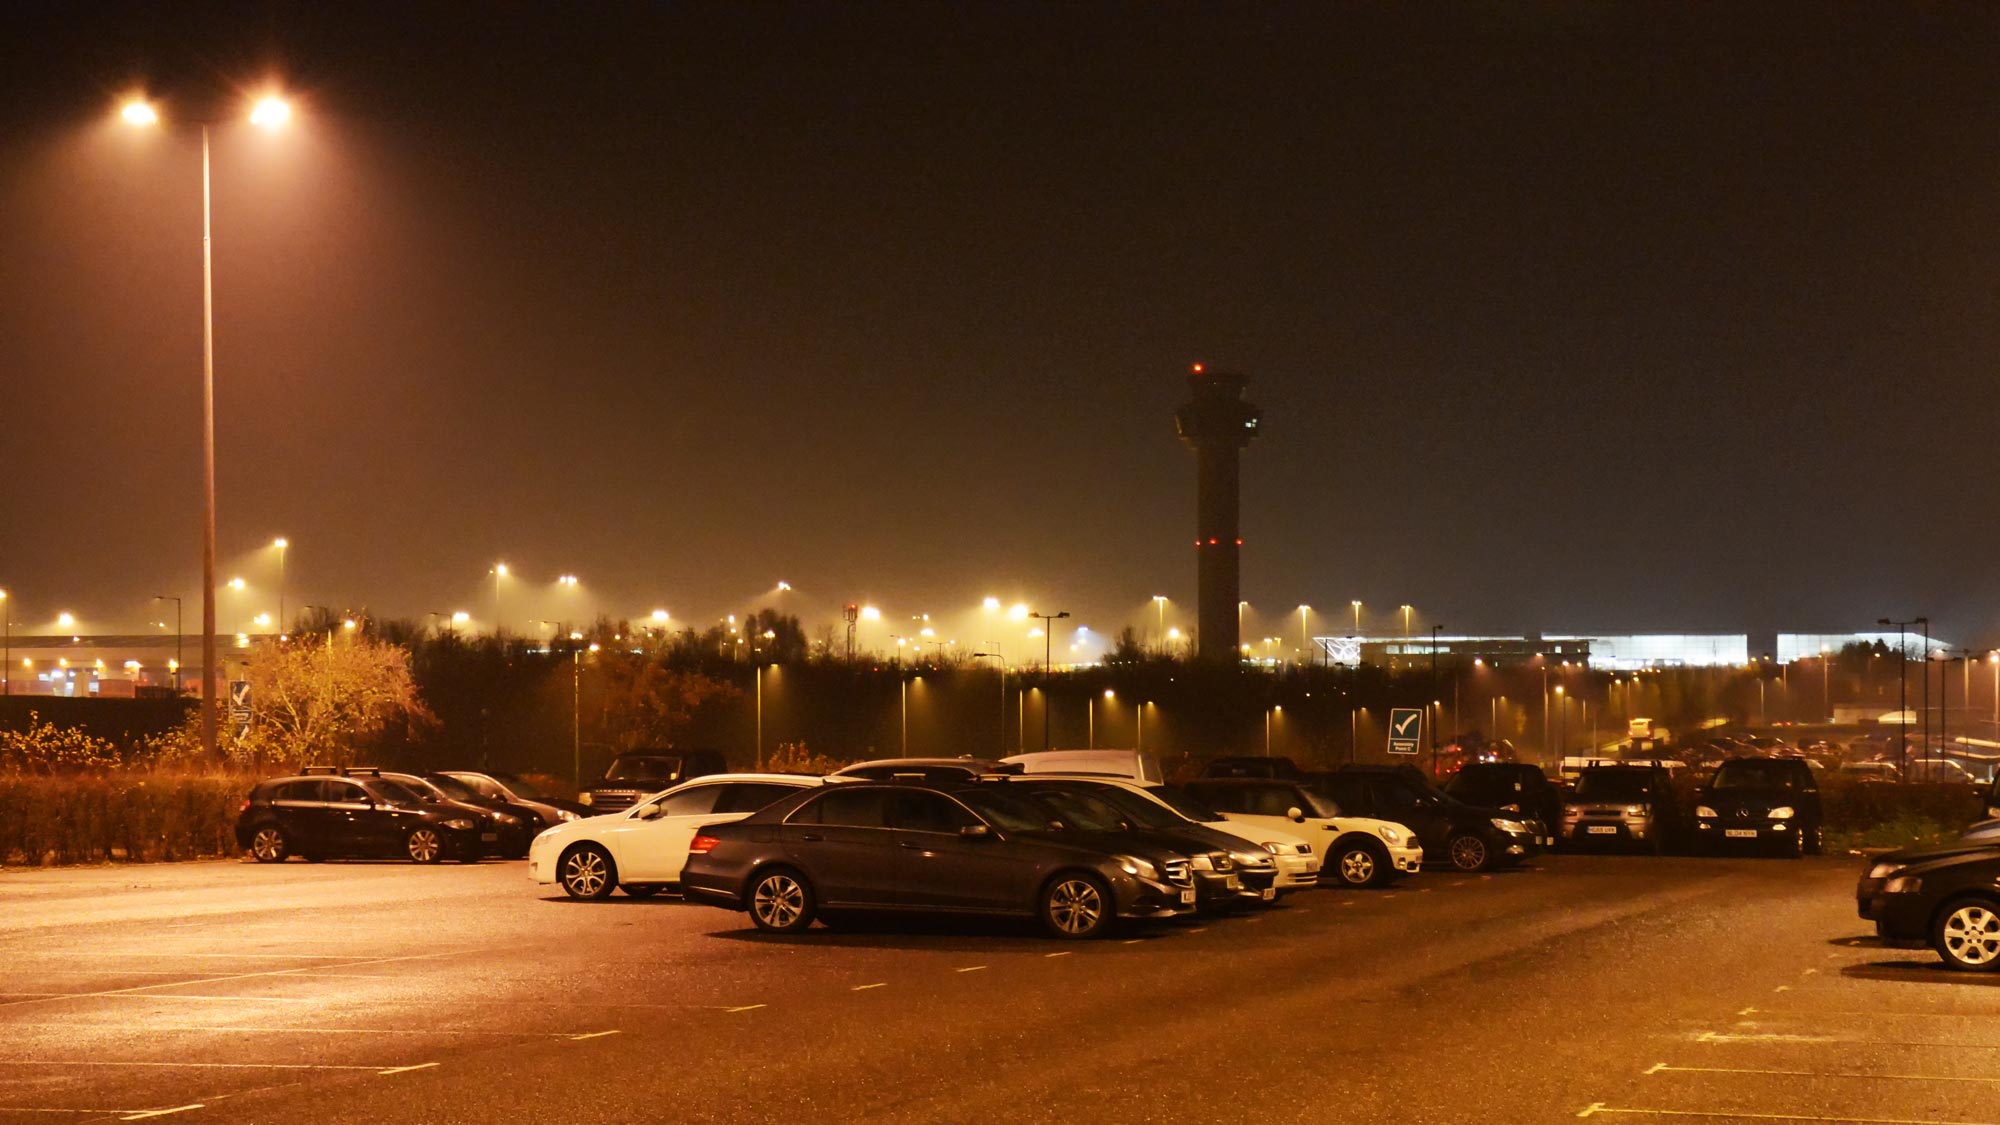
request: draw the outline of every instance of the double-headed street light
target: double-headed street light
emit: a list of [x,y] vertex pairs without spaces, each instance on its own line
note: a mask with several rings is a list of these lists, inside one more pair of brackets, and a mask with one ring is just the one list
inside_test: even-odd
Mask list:
[[1070,611],[1060,611],[1054,614],[1046,614],[1032,611],[1025,616],[1044,622],[1043,635],[1045,642],[1044,687],[1044,751],[1050,748],[1050,715],[1051,709],[1048,688],[1048,680],[1051,670],[1053,621],[1070,618]]
[[[216,518],[214,450],[214,368],[209,123],[200,124],[202,159],[203,361],[203,581],[201,737],[205,754],[216,755],[219,702],[215,594]],[[256,102],[248,116],[252,123],[269,130],[283,126],[291,117],[290,105],[281,97],[267,96]],[[124,105],[119,114],[128,125],[140,128],[158,127],[162,118],[154,104],[137,97]]]

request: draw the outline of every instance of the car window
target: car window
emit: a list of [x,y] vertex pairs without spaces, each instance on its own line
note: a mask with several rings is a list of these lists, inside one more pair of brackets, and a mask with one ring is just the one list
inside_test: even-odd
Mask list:
[[[369,796],[376,797],[393,804],[412,805],[423,803],[423,796],[418,790],[396,781],[387,779],[378,779],[371,782],[372,792]],[[347,799],[368,799],[368,797],[344,798]]]
[[293,802],[309,802],[321,800],[322,783],[316,779],[286,782],[276,787],[271,800]]
[[1128,828],[1131,822],[1118,808],[1090,794],[1074,790],[1052,789],[1035,789],[1035,795],[1055,809],[1065,821],[1081,829],[1095,831],[1116,831]]
[[833,788],[816,800],[809,802],[793,812],[789,818],[789,823],[818,824],[829,826],[862,827],[884,827],[887,790],[873,787],[859,788]]
[[1174,811],[1190,820],[1205,823],[1213,823],[1223,819],[1212,807],[1182,791],[1169,786],[1156,785],[1147,787],[1146,792]]
[[1185,819],[1138,795],[1115,787],[1090,787],[1079,789],[1117,810],[1122,818],[1136,827],[1156,829],[1171,829],[1185,827]]
[[518,776],[510,774],[497,774],[496,777],[514,797],[529,800],[545,800],[549,796],[541,788]]
[[1607,769],[1586,769],[1580,776],[1575,791],[1575,798],[1586,801],[1617,802],[1646,800],[1652,793],[1651,776],[1643,771],[1624,768]]
[[959,799],[986,821],[1005,830],[1026,831],[1060,830],[1066,826],[1059,813],[1048,804],[1020,791],[970,790],[959,793]]
[[427,776],[423,780],[446,797],[454,800],[467,801],[479,799],[480,795],[465,783],[449,776],[440,774]]
[[1810,780],[1807,768],[1802,763],[1764,759],[1737,759],[1725,763],[1718,769],[1711,783],[1712,789],[1763,788],[1797,789]]
[[475,775],[459,777],[460,781],[484,797],[489,798],[500,798],[504,796],[499,787],[489,779]]
[[656,798],[648,804],[660,805],[663,815],[673,816],[705,814],[718,811],[718,802],[723,795],[724,785],[702,785],[683,789],[671,794]]
[[709,788],[720,788],[724,791],[713,811],[720,813],[755,813],[777,801],[798,792],[799,787],[773,783],[739,782]]
[[889,826],[905,830],[940,833],[956,833],[963,827],[979,823],[963,806],[941,794],[918,790],[901,790],[893,793],[887,803]]
[[1419,795],[1409,787],[1390,779],[1375,779],[1370,782],[1369,789],[1376,808],[1386,812],[1405,812],[1416,809],[1420,802]]
[[1348,776],[1336,776],[1326,780],[1318,787],[1345,809],[1365,809],[1370,807],[1368,788],[1366,784],[1361,778]]
[[321,782],[323,795],[322,799],[331,802],[342,802],[346,803],[365,802],[370,800],[369,795],[356,783],[343,780],[326,780]]
[[676,758],[644,757],[619,757],[611,763],[604,776],[607,781],[655,781],[670,780],[680,772],[680,760]]

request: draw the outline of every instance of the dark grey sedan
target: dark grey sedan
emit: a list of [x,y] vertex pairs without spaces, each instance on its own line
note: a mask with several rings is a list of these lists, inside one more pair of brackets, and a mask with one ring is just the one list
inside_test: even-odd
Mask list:
[[703,827],[694,838],[681,883],[687,899],[748,912],[757,928],[776,933],[801,933],[817,918],[836,922],[845,913],[888,910],[1036,917],[1057,938],[1103,936],[1120,919],[1162,919],[1195,909],[1196,893],[1189,857],[1124,833],[1082,831],[1034,796],[990,784],[855,784],[824,787],[787,798],[737,823]]

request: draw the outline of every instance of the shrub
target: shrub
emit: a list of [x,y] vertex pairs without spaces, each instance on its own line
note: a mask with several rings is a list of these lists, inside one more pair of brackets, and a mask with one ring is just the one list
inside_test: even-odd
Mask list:
[[804,741],[791,743],[781,743],[764,759],[763,768],[765,772],[822,776],[834,772],[849,763],[842,760],[811,751]]
[[0,776],[0,861],[33,864],[102,862],[120,858],[137,861],[178,860],[235,854],[234,824],[242,800],[256,779],[235,774],[191,774],[127,771],[95,774]]

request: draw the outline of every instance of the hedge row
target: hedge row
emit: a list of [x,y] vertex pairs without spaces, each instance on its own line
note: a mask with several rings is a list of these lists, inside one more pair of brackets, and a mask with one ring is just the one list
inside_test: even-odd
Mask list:
[[234,824],[244,798],[256,779],[223,774],[114,773],[97,775],[41,776],[0,776],[0,862],[35,865],[103,862],[111,860],[168,861],[236,854]]

